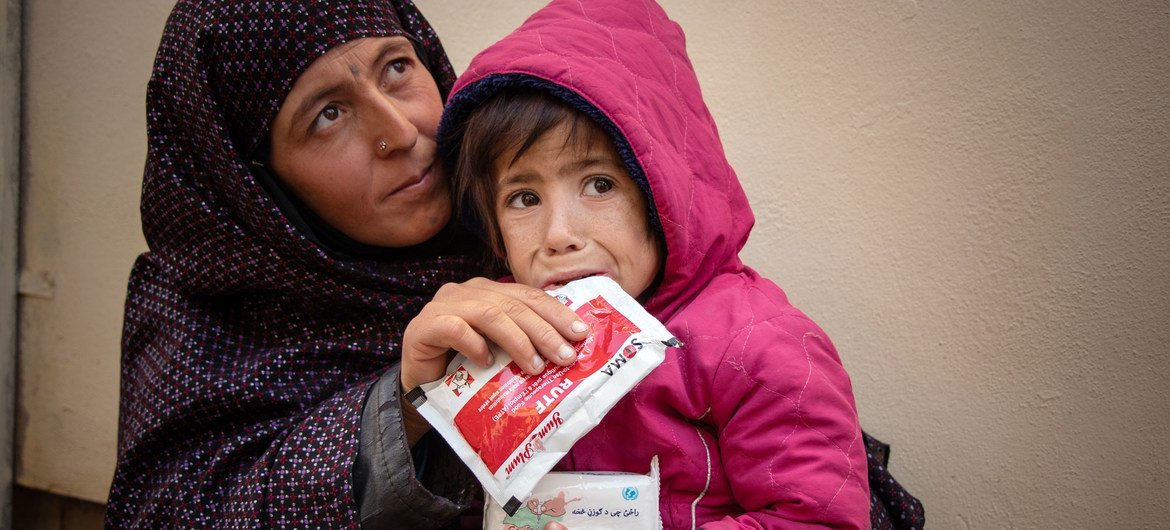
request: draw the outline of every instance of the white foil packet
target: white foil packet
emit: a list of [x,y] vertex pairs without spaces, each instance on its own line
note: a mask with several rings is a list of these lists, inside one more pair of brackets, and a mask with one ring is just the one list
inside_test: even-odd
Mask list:
[[510,515],[489,498],[485,501],[483,529],[488,530],[513,530],[520,529],[541,530],[548,522],[557,521],[570,529],[613,530],[619,529],[630,530],[638,529],[655,530],[662,528],[659,511],[659,476],[658,459],[654,456],[648,474],[600,472],[550,472],[539,481],[532,492],[516,512]]
[[664,360],[666,348],[680,344],[659,321],[649,314],[612,279],[596,276],[571,282],[563,287],[548,292],[577,313],[590,328],[589,338],[573,345],[578,355],[577,362],[565,368],[549,363],[547,369],[534,377],[526,374],[502,351],[493,345],[494,365],[484,369],[459,354],[452,360],[443,379],[421,385],[406,396],[471,469],[490,496],[509,514],[515,514],[540,479],[630,390]]

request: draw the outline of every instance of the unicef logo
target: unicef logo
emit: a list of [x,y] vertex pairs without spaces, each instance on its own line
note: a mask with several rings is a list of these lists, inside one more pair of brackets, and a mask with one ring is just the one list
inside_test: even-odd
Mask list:
[[636,487],[627,487],[622,490],[622,495],[625,500],[630,501],[637,499],[638,495],[638,491]]

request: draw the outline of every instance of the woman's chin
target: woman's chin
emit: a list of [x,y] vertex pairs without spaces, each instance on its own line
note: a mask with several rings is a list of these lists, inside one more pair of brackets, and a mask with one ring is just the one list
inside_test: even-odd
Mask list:
[[408,247],[423,243],[438,235],[447,225],[451,217],[450,207],[427,208],[420,208],[408,219],[397,218],[383,226],[377,231],[367,231],[357,237],[350,235],[355,240],[368,245],[393,248]]

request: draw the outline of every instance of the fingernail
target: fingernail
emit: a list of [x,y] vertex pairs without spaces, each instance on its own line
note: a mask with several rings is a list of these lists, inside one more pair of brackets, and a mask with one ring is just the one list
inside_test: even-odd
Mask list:
[[542,371],[545,367],[545,362],[543,358],[538,355],[534,359],[533,364],[534,370],[538,372]]
[[585,332],[589,329],[584,322],[578,321],[574,321],[571,326],[571,330],[576,333],[581,333]]
[[573,358],[575,354],[575,349],[566,344],[559,347],[557,353],[559,358],[563,361],[567,361]]

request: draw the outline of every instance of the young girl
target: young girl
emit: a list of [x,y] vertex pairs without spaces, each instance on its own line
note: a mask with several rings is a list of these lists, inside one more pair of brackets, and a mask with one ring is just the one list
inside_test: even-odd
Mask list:
[[748,202],[727,160],[685,50],[683,32],[652,1],[554,1],[509,36],[477,56],[456,85],[440,129],[440,155],[455,168],[455,187],[464,210],[518,282],[549,289],[580,277],[602,274],[612,277],[684,342],[568,453],[556,470],[646,473],[653,455],[661,459],[661,517],[667,528],[787,528],[798,527],[869,528],[865,454],[849,380],[829,339],[813,321],[789,304],[783,291],[740,261],[738,255],[754,222]]

